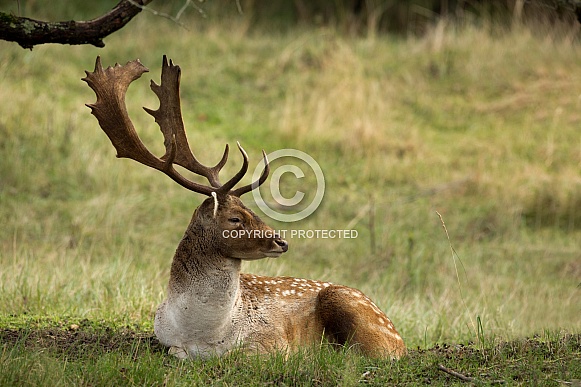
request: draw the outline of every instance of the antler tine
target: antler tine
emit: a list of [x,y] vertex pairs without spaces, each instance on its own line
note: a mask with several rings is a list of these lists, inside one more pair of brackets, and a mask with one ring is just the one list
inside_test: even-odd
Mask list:
[[265,165],[263,170],[259,179],[248,185],[238,188],[235,190],[231,191],[231,194],[238,197],[257,188],[266,181],[269,174],[270,168],[268,159],[266,154],[264,150],[262,152]]
[[248,169],[249,164],[248,159],[248,155],[242,147],[238,141],[237,144],[238,148],[243,156],[243,163],[239,171],[229,180],[225,184],[221,186],[217,192],[225,194],[230,192],[235,185],[243,178],[246,173]]
[[212,187],[217,188],[221,186],[219,179],[219,172],[225,164],[228,158],[228,148],[227,146],[221,160],[213,167],[208,167],[200,163],[193,154],[189,145],[184,126],[182,117],[179,90],[181,71],[180,67],[176,65],[164,55],[162,62],[162,68],[161,81],[160,85],[156,84],[152,79],[150,86],[152,90],[157,96],[160,102],[160,106],[158,110],[154,110],[146,108],[143,109],[155,118],[155,120],[164,136],[164,143],[166,146],[166,154],[161,158],[165,160],[167,156],[168,147],[173,136],[175,136],[177,146],[176,155],[174,162],[179,165],[196,174],[206,177]]
[[185,178],[174,169],[172,164],[179,155],[179,139],[173,134],[165,137],[166,149],[166,155],[161,159],[152,154],[144,145],[137,134],[127,112],[125,104],[125,95],[130,84],[145,72],[150,71],[137,60],[131,61],[123,66],[117,65],[103,69],[99,55],[96,60],[94,73],[86,71],[86,77],[82,79],[94,90],[98,100],[93,104],[87,104],[98,121],[100,126],[107,135],[117,151],[117,157],[130,158],[140,163],[163,172],[179,184],[192,191],[210,196],[214,189],[191,181]]

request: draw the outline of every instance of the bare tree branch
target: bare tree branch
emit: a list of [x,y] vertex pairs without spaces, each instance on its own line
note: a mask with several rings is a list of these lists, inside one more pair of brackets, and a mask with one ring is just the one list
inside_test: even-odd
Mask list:
[[[186,0],[180,9],[175,16],[165,13],[157,11],[143,5],[138,4],[136,0],[129,0],[132,4],[142,9],[143,10],[147,11],[156,16],[166,18],[174,22],[183,28],[187,29],[185,25],[180,22],[180,18],[188,7],[192,6],[196,10],[197,10],[200,15],[205,18],[207,17],[203,9],[198,6],[191,0]],[[203,2],[203,0],[198,1]]]
[[75,21],[49,22],[11,15],[0,11],[0,40],[16,42],[22,47],[31,49],[36,45],[50,43],[77,45],[90,44],[99,47],[104,47],[103,38],[120,29],[124,26],[136,15],[141,12],[142,8],[153,0],[121,0],[111,11],[95,19],[87,21]]

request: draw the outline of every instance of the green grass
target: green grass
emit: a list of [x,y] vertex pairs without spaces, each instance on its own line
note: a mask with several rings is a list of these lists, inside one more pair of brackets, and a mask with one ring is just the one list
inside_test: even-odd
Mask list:
[[[297,29],[283,33],[249,28],[245,20],[188,19],[189,31],[145,13],[106,41],[107,48],[43,46],[27,51],[0,41],[0,329],[15,329],[17,340],[0,341],[1,384],[57,385],[180,384],[213,382],[217,384],[342,384],[425,383],[447,384],[456,380],[437,370],[438,362],[487,383],[498,379],[518,383],[581,379],[579,339],[581,328],[581,133],[581,52],[577,35],[539,34],[516,26],[512,31],[441,24],[423,38],[349,38],[328,29]],[[157,107],[148,79],[159,80],[161,55],[166,54],[182,67],[182,101],[184,118],[193,149],[203,162],[216,162],[225,144],[239,140],[256,163],[262,150],[297,148],[317,159],[325,174],[327,190],[321,207],[310,217],[293,225],[268,221],[276,229],[357,229],[358,239],[290,239],[290,252],[279,259],[246,263],[243,270],[268,275],[286,275],[331,281],[362,289],[390,316],[411,349],[420,348],[399,363],[370,361],[345,352],[308,351],[288,360],[237,356],[187,364],[167,357],[151,338],[153,314],[164,296],[172,255],[201,197],[179,188],[163,175],[135,163],[114,158],[114,150],[84,104],[94,102],[94,93],[80,80],[99,54],[106,65],[138,58],[152,70],[130,88],[127,102],[134,122],[149,147],[163,154],[162,136],[141,106]],[[53,330],[53,337],[70,331],[73,323],[94,341],[86,352],[27,339]],[[234,153],[224,175],[233,174],[240,158]],[[99,346],[105,336],[119,346]],[[440,213],[450,236],[449,242],[436,211]],[[458,353],[453,343],[469,348]],[[250,195],[244,202],[255,208]]]
[[0,376],[0,384],[5,385],[213,385],[259,385],[328,386],[361,384],[382,386],[387,385],[447,385],[464,383],[457,377],[442,371],[441,367],[460,373],[463,377],[470,378],[476,385],[517,384],[560,385],[561,382],[578,380],[581,376],[581,370],[578,365],[581,337],[577,335],[550,334],[507,342],[484,348],[461,344],[435,346],[427,350],[415,349],[400,361],[370,360],[356,355],[348,350],[336,351],[327,346],[303,350],[287,358],[279,354],[271,356],[255,356],[234,352],[224,357],[205,360],[182,361],[166,355],[165,350],[151,335],[136,332],[135,327],[119,326],[113,329],[110,325],[83,320],[73,324],[69,321],[51,326],[45,321],[29,322],[28,329],[0,329],[0,339],[5,343],[4,350],[0,355],[0,363],[5,371]]

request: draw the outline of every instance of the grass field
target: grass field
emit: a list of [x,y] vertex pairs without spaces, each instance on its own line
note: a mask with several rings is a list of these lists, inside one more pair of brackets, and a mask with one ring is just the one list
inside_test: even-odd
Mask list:
[[[245,20],[188,19],[189,31],[168,20],[144,13],[106,41],[106,48],[40,46],[31,51],[0,41],[0,364],[2,385],[53,385],[184,384],[188,383],[309,385],[461,382],[436,368],[441,363],[484,382],[557,384],[581,379],[581,57],[578,31],[544,32],[516,26],[510,31],[491,25],[476,27],[440,23],[422,38],[377,37],[373,39],[348,37],[327,28],[299,28],[282,33],[268,28],[250,28]],[[141,106],[156,108],[157,101],[148,86],[149,78],[158,81],[163,53],[182,66],[182,109],[192,148],[203,162],[216,162],[225,144],[240,141],[256,164],[261,150],[300,149],[315,158],[325,174],[326,193],[320,208],[307,219],[290,224],[267,220],[275,229],[356,229],[357,239],[290,238],[290,251],[279,259],[245,263],[244,271],[268,275],[285,275],[330,281],[362,289],[390,316],[413,353],[399,363],[372,361],[345,352],[307,351],[284,361],[281,357],[257,358],[235,354],[225,359],[185,363],[169,358],[151,337],[154,311],[164,297],[172,255],[201,197],[180,188],[163,175],[131,161],[115,159],[115,151],[84,104],[94,102],[94,94],[80,79],[101,54],[104,66],[139,58],[151,71],[129,89],[127,101],[133,121],[149,147],[163,154],[163,137]],[[240,157],[233,153],[224,175],[235,172]],[[308,191],[313,177],[307,176],[301,189]],[[256,209],[250,194],[244,202]],[[298,182],[287,179],[292,192]]]

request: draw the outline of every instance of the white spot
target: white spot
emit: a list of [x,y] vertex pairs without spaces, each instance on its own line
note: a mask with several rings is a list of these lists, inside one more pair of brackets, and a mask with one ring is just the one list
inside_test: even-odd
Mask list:
[[393,337],[394,337],[399,340],[402,340],[401,336],[395,331],[391,330],[393,331],[390,331]]

